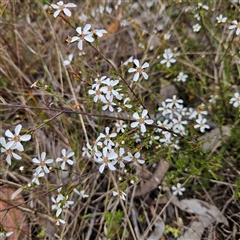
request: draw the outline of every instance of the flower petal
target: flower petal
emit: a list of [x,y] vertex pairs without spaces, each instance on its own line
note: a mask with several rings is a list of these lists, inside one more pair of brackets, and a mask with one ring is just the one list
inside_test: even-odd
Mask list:
[[86,36],[85,35],[84,39],[89,42],[94,42],[94,37],[93,39],[92,34],[90,34]]
[[75,37],[72,37],[71,42],[72,43],[76,41],[79,41],[81,39],[77,36],[73,36]]
[[42,152],[41,155],[41,160],[44,160],[46,156],[46,152]]
[[131,124],[131,128],[135,128],[136,127],[139,125],[139,122],[134,122],[132,123]]
[[29,141],[31,139],[31,135],[24,135],[20,137],[20,140],[23,141]]
[[82,44],[83,46],[82,42],[84,41],[80,40],[79,40],[78,45],[78,47],[81,51],[82,49]]
[[62,149],[61,152],[63,156],[66,156],[66,149]]
[[134,76],[133,79],[133,81],[138,81],[140,74],[138,71]]
[[141,131],[142,133],[146,132],[146,126],[143,124],[139,125],[141,126]]
[[138,113],[134,113],[133,115],[133,119],[134,118],[138,120],[140,118]]
[[148,114],[148,110],[144,109],[142,113],[142,118],[143,118]]
[[129,73],[134,72],[136,72],[136,69],[134,68],[130,68],[128,71]]
[[76,30],[76,31],[80,36],[82,33],[82,28],[81,27],[77,27]]
[[107,164],[110,170],[115,171],[117,169],[110,163]]
[[103,163],[99,168],[99,172],[102,173],[104,171],[105,167],[105,163]]
[[144,79],[148,79],[148,74],[147,74],[144,72],[142,72],[142,74],[144,78]]
[[59,14],[61,11],[62,10],[58,10],[54,12],[53,17],[56,18]]
[[68,3],[64,5],[67,7],[77,7],[77,5],[73,3]]
[[62,161],[63,159],[58,157],[56,160],[56,162]]
[[18,135],[19,135],[19,134],[21,130],[22,126],[23,125],[19,124],[15,127],[15,134]]
[[149,63],[145,62],[142,66],[142,68],[146,68],[149,67]]
[[91,29],[91,24],[86,24],[83,30],[84,34],[85,33]]
[[139,60],[138,59],[134,59],[133,61],[136,66],[139,67],[140,65]]
[[6,136],[10,138],[13,138],[14,137],[13,133],[9,130],[6,130],[5,135]]
[[67,158],[69,158],[73,156],[74,154],[74,152],[70,152],[69,154],[68,152]]
[[65,8],[64,7],[63,11],[66,16],[70,17],[71,15],[71,11],[69,9]]

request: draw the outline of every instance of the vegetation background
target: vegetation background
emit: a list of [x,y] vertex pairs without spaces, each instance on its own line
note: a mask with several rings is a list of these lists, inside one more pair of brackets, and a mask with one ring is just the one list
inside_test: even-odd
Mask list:
[[[228,222],[218,223],[217,218],[195,239],[240,239],[240,178],[240,146],[239,107],[234,108],[230,101],[234,94],[240,91],[240,41],[234,30],[228,30],[233,20],[240,21],[239,16],[240,5],[237,1],[223,0],[204,0],[199,8],[199,1],[183,0],[163,0],[93,1],[87,0],[73,1],[78,7],[71,9],[72,15],[69,19],[63,13],[55,19],[53,15],[54,10],[48,6],[54,2],[35,0],[2,0],[0,4],[0,111],[0,133],[2,137],[7,129],[13,130],[17,124],[22,124],[24,131],[33,135],[31,141],[24,144],[25,151],[21,153],[22,161],[12,160],[12,165],[8,166],[2,153],[0,165],[0,207],[1,211],[0,220],[2,231],[11,231],[15,233],[7,239],[148,239],[179,239],[184,232],[191,228],[191,224],[198,215],[183,211],[177,203],[172,203],[165,190],[180,182],[186,189],[178,199],[197,199],[215,206]],[[179,136],[176,144],[181,148],[173,152],[172,148],[163,146],[153,139],[153,145],[149,144],[151,134],[139,144],[135,143],[133,130],[129,127],[127,132],[118,135],[117,142],[124,143],[130,149],[140,150],[146,162],[141,169],[132,166],[112,172],[106,169],[102,175],[98,172],[99,165],[92,160],[82,156],[82,149],[88,141],[93,143],[101,132],[108,126],[116,133],[116,117],[130,119],[133,114],[117,115],[102,111],[102,106],[94,102],[88,92],[95,78],[105,75],[117,80],[123,77],[148,110],[153,120],[158,118],[157,110],[162,101],[175,95],[185,101],[183,106],[203,111],[201,103],[208,112],[208,124],[210,128],[204,134],[193,128],[194,122],[188,121],[187,135]],[[30,186],[34,167],[31,160],[44,150],[53,158],[57,158],[64,147],[74,152],[75,165],[66,172],[55,166],[40,186]],[[83,51],[79,54],[76,44],[67,44],[66,38],[75,34],[75,28],[89,23],[96,29],[105,29],[109,32],[91,46],[85,42]],[[55,225],[51,208],[51,196],[56,196],[56,190],[60,185],[75,203],[64,212],[64,225]],[[133,75],[127,72],[134,64],[122,65],[131,55],[143,62],[148,61],[150,67],[146,70],[150,79],[131,84]],[[169,48],[173,50],[177,62],[169,68],[160,63],[164,50]],[[122,89],[135,108],[140,105],[126,86],[122,83]],[[125,201],[117,197],[113,197],[112,192],[120,189],[126,191],[127,197]],[[82,198],[73,193],[73,187],[85,190],[89,198]],[[161,224],[156,224],[160,216],[164,225],[164,235],[156,234],[156,229],[162,229]],[[176,80],[180,71],[188,75],[186,82]],[[220,23],[215,19],[221,14],[228,19],[224,23]],[[74,54],[70,66],[62,63],[68,59],[69,54]],[[195,24],[201,25],[201,29],[197,32],[192,31]],[[163,160],[168,164],[165,169],[158,166]],[[160,184],[157,184],[152,176],[160,178]],[[208,101],[215,95],[219,96],[213,101]],[[201,7],[205,5],[209,6],[209,11]],[[55,112],[51,108],[61,110]],[[24,170],[19,170],[22,165]]]

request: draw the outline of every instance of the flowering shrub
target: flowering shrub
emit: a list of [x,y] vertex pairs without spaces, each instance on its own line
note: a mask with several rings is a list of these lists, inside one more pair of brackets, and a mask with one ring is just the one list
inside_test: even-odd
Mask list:
[[[240,131],[238,126],[240,101],[239,88],[239,39],[240,29],[237,17],[237,3],[222,3],[230,8],[229,12],[223,11],[221,7],[208,3],[197,2],[192,4],[166,1],[160,2],[152,0],[145,2],[119,0],[102,4],[95,2],[88,8],[86,3],[69,3],[61,1],[54,3],[46,1],[38,2],[35,6],[39,14],[26,16],[28,25],[33,24],[32,36],[27,37],[26,32],[14,31],[21,46],[13,51],[13,42],[10,31],[3,40],[8,50],[3,50],[3,58],[0,62],[0,69],[6,79],[1,85],[6,92],[2,91],[0,98],[4,114],[1,118],[2,124],[0,142],[2,161],[1,179],[4,185],[18,188],[16,195],[22,193],[26,199],[21,210],[40,219],[33,227],[32,236],[28,233],[26,239],[39,238],[43,230],[43,236],[57,237],[61,239],[111,239],[116,233],[116,239],[144,239],[148,233],[149,216],[154,219],[162,214],[157,203],[169,196],[182,198],[201,193],[204,194],[214,184],[231,185],[231,192],[227,199],[239,199],[239,180],[225,171],[230,166],[239,175],[239,170],[232,165],[238,160],[239,142],[234,141],[239,137]],[[1,235],[9,238],[20,231],[1,225]],[[224,134],[223,129],[228,124],[233,129],[228,141],[223,141]],[[158,169],[162,158],[169,166],[168,170]],[[144,182],[150,182],[154,187],[156,196],[152,197],[153,192]],[[17,72],[11,73],[6,65],[10,66]],[[20,57],[18,62],[13,61],[14,57]],[[5,11],[5,18],[12,13]],[[213,133],[217,128],[221,134]],[[13,203],[14,208],[22,205]],[[0,211],[9,211],[11,207]],[[212,146],[212,141],[219,142]],[[28,55],[33,54],[32,61]],[[14,200],[15,196],[8,198]],[[51,231],[49,224],[53,226]]]

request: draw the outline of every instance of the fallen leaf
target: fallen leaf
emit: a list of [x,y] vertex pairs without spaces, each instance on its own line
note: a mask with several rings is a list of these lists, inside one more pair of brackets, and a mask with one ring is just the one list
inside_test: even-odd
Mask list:
[[155,221],[154,226],[155,227],[151,234],[150,235],[146,240],[159,240],[162,236],[165,230],[165,224],[162,218],[161,217],[157,217],[159,218]]
[[150,174],[147,176],[150,176],[149,180],[146,181],[146,182],[139,186],[137,188],[134,196],[139,196],[144,195],[151,191],[159,186],[166,173],[167,172],[169,167],[169,163],[166,161],[162,159],[159,162],[155,171],[154,174]]
[[167,191],[167,195],[171,202],[173,204],[182,210],[189,213],[190,214],[194,214],[197,216],[197,220],[193,221],[190,226],[188,230],[181,236],[177,239],[180,240],[190,239],[193,240],[200,240],[202,235],[204,232],[205,228],[209,227],[213,222],[223,223],[227,226],[228,226],[228,222],[226,218],[220,211],[217,207],[204,201],[196,199],[184,199],[180,201],[179,201],[177,197],[171,194],[170,191]]
[[181,236],[176,240],[184,240],[188,239],[195,240],[201,240],[201,237],[203,233],[205,228],[210,224],[210,220],[208,218],[204,217],[201,221],[193,221],[190,226],[188,230]]
[[227,140],[231,135],[231,128],[228,126],[222,126],[221,130],[220,132],[220,128],[216,128],[206,133],[198,139],[202,142],[203,142],[202,149],[205,152],[209,151],[214,152],[217,148],[221,146],[222,143],[227,141]]
[[103,39],[104,39],[117,32],[118,29],[120,25],[120,21],[122,17],[123,11],[122,7],[121,9],[120,7],[118,14],[118,16],[114,19],[112,23],[108,25],[106,29],[107,33],[105,35],[104,33]]
[[[21,240],[28,239],[29,228],[26,219],[26,215],[16,207],[17,208],[13,208],[8,211],[0,212],[0,223],[3,228],[8,232],[12,232],[14,233],[7,238],[9,240],[23,239]],[[21,194],[19,194],[20,190],[15,191],[14,189],[3,187],[5,186],[0,186],[0,210],[9,209],[7,208],[12,207],[12,205],[8,203],[18,204],[22,202],[23,204],[24,200]],[[10,201],[11,197],[15,199],[15,201]]]

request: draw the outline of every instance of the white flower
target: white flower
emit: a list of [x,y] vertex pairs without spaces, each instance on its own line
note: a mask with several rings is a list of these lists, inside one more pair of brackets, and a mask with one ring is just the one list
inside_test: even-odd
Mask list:
[[236,35],[238,36],[240,33],[240,23],[236,20],[232,21],[232,23],[234,25],[230,25],[229,28],[231,30],[236,28]]
[[137,143],[141,142],[141,138],[139,134],[137,133],[135,133],[133,137],[133,140],[134,138],[136,143]]
[[81,13],[81,15],[79,15],[78,19],[83,22],[86,22],[88,19],[88,15],[84,14],[86,13]]
[[56,210],[56,217],[58,217],[62,212],[62,210],[70,207],[70,205],[74,204],[74,201],[70,201],[68,200],[69,196],[68,195],[64,196],[60,193],[59,193],[56,199],[53,197],[51,197],[51,199],[54,204],[51,206],[52,210]]
[[196,118],[197,114],[197,111],[195,109],[191,108],[189,108],[187,114],[189,117],[187,117],[191,120],[195,118]]
[[46,164],[51,164],[53,161],[53,159],[45,159],[46,157],[46,152],[42,152],[40,156],[40,160],[36,159],[38,158],[34,158],[33,157],[32,162],[39,165],[36,169],[36,172],[39,173],[45,171],[43,172],[48,173],[50,172],[49,169],[48,169]]
[[86,145],[88,147],[83,147],[82,149],[83,151],[82,156],[84,157],[86,154],[89,159],[92,156],[95,160],[95,158],[103,156],[102,155],[102,153],[98,150],[98,146],[102,147],[102,142],[100,142],[96,141],[94,145],[93,144],[93,148],[88,142]]
[[21,172],[25,170],[24,166],[20,166],[19,169]]
[[227,17],[223,17],[223,15],[221,14],[217,17],[216,18],[219,24],[220,23],[225,23],[227,21]]
[[117,108],[119,113],[120,112],[123,110],[124,109],[121,109],[126,107],[127,108],[132,108],[132,105],[130,104],[125,104],[131,99],[127,97],[127,98],[124,99],[123,104],[120,104],[122,105]]
[[125,149],[124,148],[120,148],[119,151],[119,152],[118,156],[117,161],[120,166],[120,168],[124,168],[125,166],[125,164],[123,162],[124,159],[123,156],[125,153]]
[[63,65],[66,66],[70,65],[73,58],[73,54],[69,54],[68,57],[68,59],[63,61]]
[[144,45],[140,42],[138,45],[138,47],[144,49]]
[[144,72],[144,68],[145,68],[149,67],[149,63],[145,62],[141,67],[138,59],[134,59],[133,61],[136,66],[136,68],[131,68],[127,71],[130,73],[133,72],[137,72],[134,74],[133,81],[138,81],[138,80],[141,74],[142,76],[143,74],[144,79],[148,79],[148,75]]
[[146,2],[146,6],[147,8],[151,8],[155,2],[150,0]]
[[103,29],[94,29],[93,31],[92,29],[92,34],[95,35],[99,36],[97,37],[102,37],[103,35],[103,34],[107,33],[107,31]]
[[165,40],[169,40],[171,36],[171,34],[170,33],[166,33],[165,35],[164,33],[164,38]]
[[20,124],[15,127],[15,131],[14,135],[10,130],[8,130],[5,132],[5,136],[7,136],[9,141],[9,143],[11,146],[12,148],[14,145],[14,149],[15,148],[19,151],[23,151],[24,149],[21,143],[21,141],[29,141],[31,139],[31,135],[26,135],[20,136],[19,134],[21,130],[22,126],[21,124]]
[[194,18],[195,18],[199,21],[200,21],[200,17],[199,13],[195,13],[197,14],[194,14]]
[[5,232],[0,232],[0,239],[3,240],[8,239],[6,238],[10,236],[14,233],[12,232],[7,232],[3,231]]
[[159,120],[157,121],[157,125],[161,128],[157,128],[156,131],[157,132],[161,132],[165,130],[168,130],[172,128],[172,122],[170,122],[170,124],[168,119],[165,119],[163,123]]
[[177,77],[177,81],[187,82],[186,81],[186,80],[188,77],[188,75],[183,73],[184,72],[180,72],[178,76]]
[[183,123],[185,126],[188,122],[186,120],[182,120],[182,116],[179,116],[178,119],[172,119],[174,126],[173,124],[173,128],[174,132],[178,132],[175,130],[183,130],[184,132],[184,128]]
[[194,125],[195,130],[196,128],[200,128],[200,130],[203,134],[204,133],[206,128],[209,129],[210,129],[210,126],[204,123],[208,122],[207,121],[207,119],[202,117],[201,114],[196,121],[198,124]]
[[40,185],[39,178],[43,177],[44,176],[44,172],[38,172],[40,173],[36,172],[32,175],[34,176],[31,182],[33,183],[37,183],[35,184]]
[[125,130],[127,126],[128,125],[123,122],[125,121],[120,120],[116,122],[115,125],[117,127],[117,131],[118,133],[121,132],[123,133]]
[[164,131],[163,134],[164,132],[164,136],[158,140],[162,143],[164,143],[165,146],[167,146],[172,143],[171,133]]
[[200,26],[197,22],[197,24],[193,25],[193,32],[199,32],[201,28],[201,24]]
[[123,159],[129,162],[133,161],[133,164],[136,165],[139,163],[139,164],[143,164],[146,162],[143,160],[138,158],[140,158],[140,152],[136,152],[133,156],[132,153],[128,152],[128,156],[124,157]]
[[81,190],[80,192],[75,188],[73,189],[75,193],[79,195],[83,198],[87,198],[90,196],[86,194],[85,195],[85,190]]
[[185,187],[181,187],[183,186],[179,183],[177,183],[177,187],[173,186],[172,187],[173,195],[178,195],[176,194],[183,195],[182,191],[183,193],[185,191]]
[[105,98],[103,94],[102,93],[101,89],[99,89],[99,85],[96,85],[95,91],[94,89],[90,89],[88,92],[89,95],[95,95],[93,99],[94,102],[98,102],[99,99],[102,103],[105,99]]
[[104,7],[105,6],[101,5],[100,4],[99,9],[96,10],[100,11],[98,12],[102,14],[104,11]]
[[99,79],[100,78],[97,78],[93,81],[96,82],[92,85],[92,89],[99,88],[103,82],[107,77],[108,76],[103,76]]
[[111,14],[113,10],[111,7],[107,6],[106,7],[106,12],[109,14]]
[[130,24],[130,22],[126,19],[122,19],[120,22],[120,26],[123,27],[129,26]]
[[10,142],[6,143],[6,141],[4,137],[1,137],[0,140],[1,145],[2,145],[1,149],[1,153],[5,153],[7,155],[6,160],[6,161],[10,166],[11,164],[11,159],[12,157],[16,159],[16,160],[20,160],[23,158],[17,154],[12,151],[17,148],[15,147],[17,146],[12,146],[12,143]]
[[173,52],[171,48],[168,48],[164,50],[164,53],[169,54],[173,54]]
[[61,162],[62,160],[61,169],[64,170],[65,170],[65,166],[67,162],[69,165],[73,165],[74,162],[72,160],[68,159],[74,155],[74,152],[71,152],[67,154],[66,151],[66,149],[62,149],[62,152],[61,150],[63,157],[61,158],[58,157],[56,160],[56,162]]
[[200,115],[202,118],[202,115],[208,115],[208,113],[205,109],[205,104],[203,103],[197,107],[196,114],[198,117],[199,119]]
[[160,139],[160,136],[155,136],[151,133],[152,134],[148,134],[149,139],[150,137],[149,144],[150,145],[154,144],[153,143],[153,142],[157,142],[155,141]]
[[167,52],[165,51],[163,55],[164,59],[159,62],[162,64],[166,64],[166,68],[167,67],[169,68],[171,65],[171,63],[175,63],[176,61],[177,60],[173,57],[173,53],[171,52]]
[[232,105],[236,108],[240,106],[240,96],[239,92],[235,92],[237,93],[234,93],[234,98],[233,96],[230,100],[230,104],[234,104]]
[[170,111],[168,104],[167,105],[165,101],[162,102],[162,107],[159,107],[158,110],[159,111],[161,112],[162,110],[162,115],[165,116],[167,114],[171,113],[171,109]]
[[170,108],[173,108],[174,106],[178,109],[183,107],[182,106],[183,100],[179,99],[176,98],[176,95],[174,95],[172,99],[168,99],[164,100],[169,104],[166,105]]
[[12,232],[6,232],[6,237],[8,237],[14,233]]
[[97,138],[97,142],[98,141],[103,138],[104,140],[104,144],[109,147],[113,146],[116,144],[110,139],[116,137],[117,135],[117,133],[113,133],[109,134],[110,129],[111,128],[107,127],[105,129],[105,133],[107,134],[100,133],[99,137]]
[[67,223],[63,220],[59,218],[55,218],[56,224],[56,225],[60,225],[60,223],[63,224]]
[[78,36],[76,36],[72,37],[71,42],[71,43],[77,41],[78,41],[78,47],[81,51],[83,48],[82,49],[83,43],[84,39],[85,40],[89,42],[94,42],[94,40],[93,35],[91,31],[88,31],[91,29],[91,25],[90,24],[86,24],[84,28],[83,27],[83,31],[81,27],[77,27],[76,30],[76,31],[78,34]]
[[124,61],[122,65],[129,65],[127,64],[133,62],[133,56],[130,56],[125,62]]
[[102,102],[106,105],[103,105],[102,110],[106,111],[108,108],[110,112],[114,112],[114,110],[113,106],[114,106],[117,104],[113,102],[113,95],[112,95],[108,98],[110,99],[103,99]]
[[[116,164],[116,160],[118,156],[118,154],[113,151],[111,151],[109,152],[107,147],[104,147],[102,153],[102,157],[100,157],[96,160],[95,161],[99,163],[102,163],[100,167],[99,168],[99,172],[101,173],[104,171],[106,164],[108,167],[111,171],[113,171],[117,169],[113,166]],[[112,160],[115,159],[115,161],[109,161]]]
[[70,201],[68,200],[69,196],[67,194],[61,201],[61,202],[63,206],[62,208],[64,209],[69,208],[71,207],[69,206],[74,204],[74,201]]
[[126,198],[126,193],[122,192],[124,191],[119,190],[118,192],[114,191],[113,192],[113,196],[118,196],[123,200],[125,201],[126,200],[125,196]]
[[211,95],[209,101],[207,102],[211,103],[215,103],[217,98],[220,96],[216,95]]
[[56,3],[58,4],[51,4],[51,7],[56,10],[53,15],[55,19],[58,15],[59,15],[61,11],[63,11],[65,15],[69,17],[71,16],[71,12],[68,8],[76,7],[76,6],[74,3],[70,3],[64,4],[63,1],[59,1],[59,2]]
[[[89,158],[91,157],[91,155],[88,147],[83,146],[82,149],[82,157],[86,156],[85,155]],[[88,143],[87,142],[87,144],[88,144]]]
[[116,89],[115,91],[114,86],[118,85],[119,81],[120,80],[110,80],[110,78],[106,78],[108,79],[102,81],[102,83],[107,85],[108,86],[104,86],[100,88],[100,92],[101,91],[106,94],[106,99],[109,100],[111,96],[115,96],[119,101],[120,99],[121,101],[122,97],[119,93],[120,89]]
[[198,5],[198,9],[202,9],[209,10],[209,7],[207,5],[203,5],[203,4],[199,2]]
[[154,121],[150,119],[147,119],[148,110],[144,109],[140,118],[139,115],[136,111],[133,115],[133,119],[134,117],[137,121],[136,122],[132,122],[131,125],[132,128],[134,128],[138,126],[139,124],[140,126],[141,132],[144,132],[142,133],[146,132],[146,128],[145,124],[152,124]]
[[61,193],[61,199],[58,194],[58,197],[56,199],[53,197],[51,197],[51,201],[54,203],[51,207],[52,210],[56,210],[56,217],[58,217],[62,212],[62,208],[60,202],[60,201],[64,199],[63,195]]

